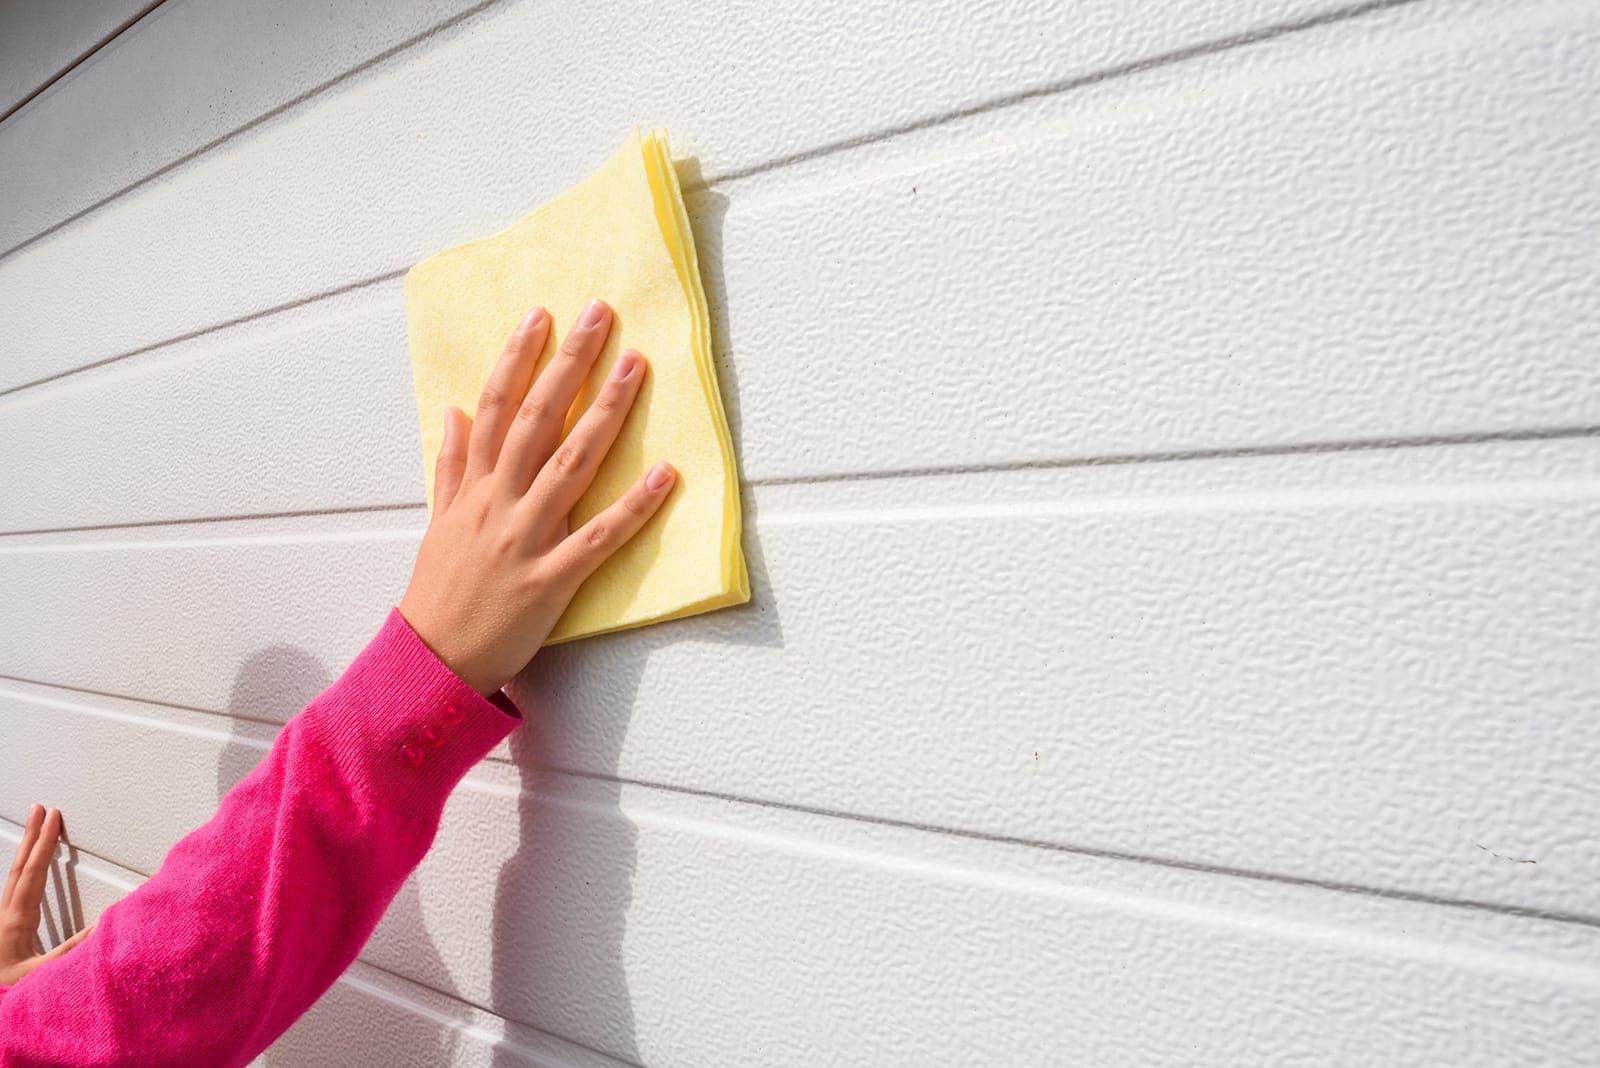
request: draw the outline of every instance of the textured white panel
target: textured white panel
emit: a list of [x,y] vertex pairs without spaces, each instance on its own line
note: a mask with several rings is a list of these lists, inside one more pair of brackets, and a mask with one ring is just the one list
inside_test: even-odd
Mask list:
[[[1572,481],[1462,481],[1468,464],[1343,457],[1344,470],[1296,487],[1297,458],[1233,464],[1241,489],[1202,493],[1205,463],[1173,464],[1137,492],[1093,494],[1094,472],[998,482],[976,503],[955,478],[942,490],[882,482],[876,495],[759,493],[751,543],[757,598],[750,607],[551,651],[531,706],[546,710],[543,761],[573,770],[1076,848],[1589,915],[1600,914],[1600,808],[1587,784],[1600,751],[1600,731],[1584,711],[1600,699],[1600,507],[1594,446],[1514,448],[1505,468],[1571,469]],[[127,541],[80,534],[57,545],[20,537],[0,551],[0,586],[15,592],[0,626],[12,636],[3,674],[280,720],[341,670],[403,588],[415,540],[409,512],[342,519],[153,529]],[[96,656],[77,655],[74,635],[96,633]],[[279,674],[287,680],[270,707],[258,696]],[[22,605],[51,606],[35,620]]]
[[[0,719],[11,742],[0,759],[0,810],[19,823],[34,802],[61,808],[70,838],[110,861],[137,873],[152,873],[179,838],[211,817],[222,794],[261,761],[279,725],[227,719],[213,715],[0,681]],[[285,708],[289,716],[326,685],[326,680],[301,680],[288,654],[260,658],[242,674],[237,715]]]
[[[1489,68],[1445,51],[1426,74],[1452,114],[1476,116],[1419,143],[1397,85],[1407,65],[1345,69],[1300,84],[1298,68],[1277,67],[1266,91],[1237,95],[1238,85],[1108,126],[1103,122],[948,160],[914,154],[892,167],[828,163],[788,193],[757,181],[720,216],[719,192],[691,197],[720,301],[722,368],[748,479],[1262,446],[1294,441],[1413,437],[1582,425],[1600,420],[1600,365],[1590,358],[1600,314],[1589,278],[1599,268],[1587,210],[1597,140],[1579,109],[1546,104],[1544,82],[1566,78],[1560,32],[1552,29]],[[6,461],[40,489],[23,495],[12,530],[142,519],[390,504],[419,498],[398,301],[374,299],[371,312],[319,324],[315,336],[184,345],[188,358],[246,361],[221,382],[194,374],[143,397],[140,381],[110,380],[138,429],[119,459],[70,466],[115,472],[121,491],[76,493],[35,455],[58,447],[26,422],[13,421]],[[173,470],[169,456],[246,435],[247,486]],[[1403,273],[1426,277],[1431,262],[1451,270],[1403,302],[1391,299]],[[1504,264],[1544,264],[1538,287]],[[1372,116],[1357,139],[1342,130],[1350,113]],[[1080,203],[1093,211],[1063,210],[1064,188]],[[143,290],[138,314],[165,299]],[[139,470],[161,470],[147,496]]]
[[[391,99],[370,105],[372,129],[358,136],[394,140],[384,182],[430,181],[413,166],[416,158],[458,153],[475,195],[462,198],[463,185],[434,186],[479,230],[527,210],[527,175],[551,170],[552,159],[606,149],[618,130],[635,123],[666,121],[710,156],[786,156],[1122,69],[1172,54],[1282,29],[1351,6],[1334,0],[1180,0],[1150,12],[1113,0],[1062,5],[1030,0],[974,5],[944,1],[910,7],[829,0],[787,6],[748,0],[711,6],[675,1],[644,10],[619,0],[575,6],[524,1],[498,4],[444,40],[418,48],[372,75]],[[168,0],[175,12],[126,44],[126,48],[15,140],[0,132],[0,164],[18,174],[16,212],[0,226],[0,250],[60,220],[420,30],[470,0],[414,0],[381,6],[381,19],[361,5],[299,0],[265,8],[236,1]],[[104,154],[90,155],[46,126],[105,130]],[[68,166],[83,160],[102,176],[61,176],[24,158],[42,149]],[[319,182],[327,160],[295,179]],[[117,131],[123,122],[141,131],[137,139]]]
[[[1472,38],[1482,63],[1450,50],[1426,56],[1430,93],[1452,124],[1422,130],[1399,86],[1411,71],[1394,56],[1313,76],[1285,63],[1254,79],[1213,80],[1210,92],[1038,127],[1036,140],[997,139],[982,151],[954,155],[929,145],[829,159],[691,196],[719,308],[721,366],[746,478],[752,481],[1382,439],[1540,431],[1600,423],[1600,298],[1586,281],[1600,273],[1592,181],[1600,151],[1593,125],[1549,85],[1600,85],[1557,26],[1499,54]],[[398,281],[394,279],[0,400],[0,472],[20,491],[0,522],[12,530],[402,504],[422,497]],[[98,428],[124,423],[118,452],[105,456]],[[1507,264],[1540,263],[1537,283]],[[1350,114],[1363,116],[1360,138],[1346,130]]]
[[[0,125],[0,172],[5,175],[7,210],[0,214],[0,250],[7,250],[318,88],[474,6],[483,0],[410,0],[373,5],[332,0],[278,0],[270,5],[234,0],[166,0],[162,6],[120,36],[115,47],[93,57],[67,81]],[[21,5],[27,7],[79,7],[56,2]]]
[[1356,50],[1324,68],[1312,48],[1285,65],[1165,97],[1122,102],[978,145],[834,158],[691,198],[721,293],[724,367],[740,398],[737,427],[746,472],[761,479],[1063,460],[1600,425],[1600,199],[1594,195],[1600,140],[1600,7],[1585,4],[1582,19],[1437,42],[1413,52]]
[[[241,316],[400,270],[438,248],[507,223],[597,165],[639,121],[680,130],[679,151],[695,154],[707,179],[924,122],[1150,56],[1150,39],[1216,17],[1160,10],[1155,22],[1128,21],[1125,4],[1093,5],[1080,25],[1077,5],[940,3],[936,12],[843,1],[779,8],[692,5],[681,12],[651,9],[650,30],[673,35],[645,49],[627,35],[598,34],[603,9],[516,5],[468,21],[429,47],[407,52],[0,262],[0,310],[12,323],[0,389],[55,374]],[[1586,74],[1578,60],[1545,67],[1544,42],[1597,32],[1588,6],[1523,31],[1521,46],[1470,101],[1493,144],[1530,98],[1569,84],[1581,94]],[[1397,85],[1475,66],[1512,28],[1484,18],[1465,45],[1424,59],[1383,55],[1370,70],[1357,50],[1314,97],[1338,99],[1340,83],[1372,83],[1385,101]],[[1574,150],[1551,151],[1540,167],[1559,170],[1588,163],[1581,125]],[[581,25],[545,26],[531,12],[582,11]],[[1238,87],[1260,91],[1286,75],[1267,75],[1264,85],[1237,87],[1207,108],[1239,107]],[[552,84],[582,84],[551,109]],[[616,65],[614,76],[589,53],[597,42]],[[1582,107],[1566,109],[1550,121],[1581,123]],[[538,70],[536,56],[552,56],[554,67]],[[635,9],[610,21],[633,26]],[[707,64],[721,50],[737,62]],[[773,19],[774,10],[794,12],[793,22]],[[1328,106],[1327,114],[1345,114],[1346,101]]]
[[[1442,910],[1404,908],[1349,928],[1334,894],[1214,894],[1208,880],[1178,873],[1159,890],[1126,891],[1113,877],[1080,876],[1072,858],[656,794],[601,784],[580,799],[538,805],[497,790],[459,794],[439,844],[420,871],[422,913],[431,931],[467,931],[487,923],[497,939],[436,939],[454,989],[509,1015],[643,1064],[908,1065],[1571,1064],[1589,1064],[1600,1050],[1592,1023],[1600,1006],[1591,930],[1574,936],[1573,953],[1522,954],[1508,934],[1477,932]],[[384,967],[404,967],[413,945],[381,928],[367,955]]]
[[[422,504],[425,484],[406,344],[403,302],[398,279],[0,398],[0,483],[12,488],[0,512],[0,530],[32,530],[257,514]],[[117,448],[106,448],[107,433],[115,434]]]
[[[272,1047],[264,1057],[263,1068],[438,1068],[445,1064],[457,1068],[622,1068],[619,1061],[506,1020],[358,961],[323,999]],[[408,886],[389,914],[402,915],[414,892]]]
[[[8,0],[0,5],[0,115],[6,114],[100,45],[158,0]],[[4,175],[8,201],[12,193],[9,159],[0,153],[0,175]]]

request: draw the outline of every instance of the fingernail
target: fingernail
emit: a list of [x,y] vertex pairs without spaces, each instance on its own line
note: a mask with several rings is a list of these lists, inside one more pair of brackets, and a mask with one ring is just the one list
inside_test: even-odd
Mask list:
[[578,326],[582,328],[591,328],[600,324],[606,314],[606,306],[601,300],[592,300],[585,309],[580,318]]
[[638,362],[638,353],[633,350],[626,350],[618,356],[611,370],[610,378],[619,381],[624,380],[632,373]]
[[671,466],[664,462],[658,462],[651,469],[646,478],[646,487],[651,490],[658,490],[664,487],[672,480],[674,472]]
[[540,324],[545,319],[547,312],[541,307],[536,306],[527,313],[521,325],[523,329],[531,328]]

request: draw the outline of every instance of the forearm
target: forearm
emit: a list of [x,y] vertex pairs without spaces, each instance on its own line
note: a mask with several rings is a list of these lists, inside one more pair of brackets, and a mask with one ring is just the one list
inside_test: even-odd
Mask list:
[[352,962],[405,878],[433,841],[446,797],[465,773],[520,722],[507,699],[485,700],[448,671],[394,611],[380,633],[335,684],[286,725],[263,762],[224,798],[212,820],[180,841],[151,880],[102,914],[93,936],[71,953],[42,965],[0,998],[0,1065],[11,1068],[51,1065],[243,1065],[296,1020]]

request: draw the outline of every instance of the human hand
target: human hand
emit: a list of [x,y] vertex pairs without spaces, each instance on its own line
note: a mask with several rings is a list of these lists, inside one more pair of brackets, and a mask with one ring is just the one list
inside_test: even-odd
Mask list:
[[60,809],[52,809],[47,813],[42,805],[33,805],[30,810],[0,901],[0,985],[11,986],[45,961],[63,955],[86,939],[95,927],[91,924],[47,952],[39,952],[37,933],[41,919],[41,904],[51,861],[58,843],[62,821]]
[[502,687],[534,657],[585,579],[643,526],[665,501],[677,475],[668,463],[656,463],[619,499],[575,532],[568,532],[568,514],[591,483],[631,409],[649,365],[635,350],[623,350],[594,400],[563,440],[564,424],[610,332],[613,312],[601,301],[592,302],[537,380],[534,369],[549,337],[550,317],[536,307],[513,332],[480,397],[475,420],[453,407],[446,410],[445,438],[436,462],[434,511],[399,611],[425,644],[466,683],[486,697]]

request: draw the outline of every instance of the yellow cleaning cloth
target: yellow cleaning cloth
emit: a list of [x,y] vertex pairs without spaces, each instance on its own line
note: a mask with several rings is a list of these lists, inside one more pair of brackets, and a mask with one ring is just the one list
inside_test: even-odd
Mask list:
[[656,460],[668,460],[679,470],[679,480],[659,514],[584,585],[548,639],[552,643],[702,612],[749,600],[736,468],[711,356],[709,320],[693,240],[664,132],[635,133],[593,176],[496,235],[444,251],[416,265],[405,279],[409,337],[430,511],[435,457],[442,444],[445,405],[473,413],[483,386],[513,327],[535,304],[548,308],[554,323],[541,370],[591,297],[603,298],[616,310],[614,325],[579,405],[587,405],[623,346],[642,351],[652,367],[628,420],[592,486],[570,515],[573,530],[620,496]]

